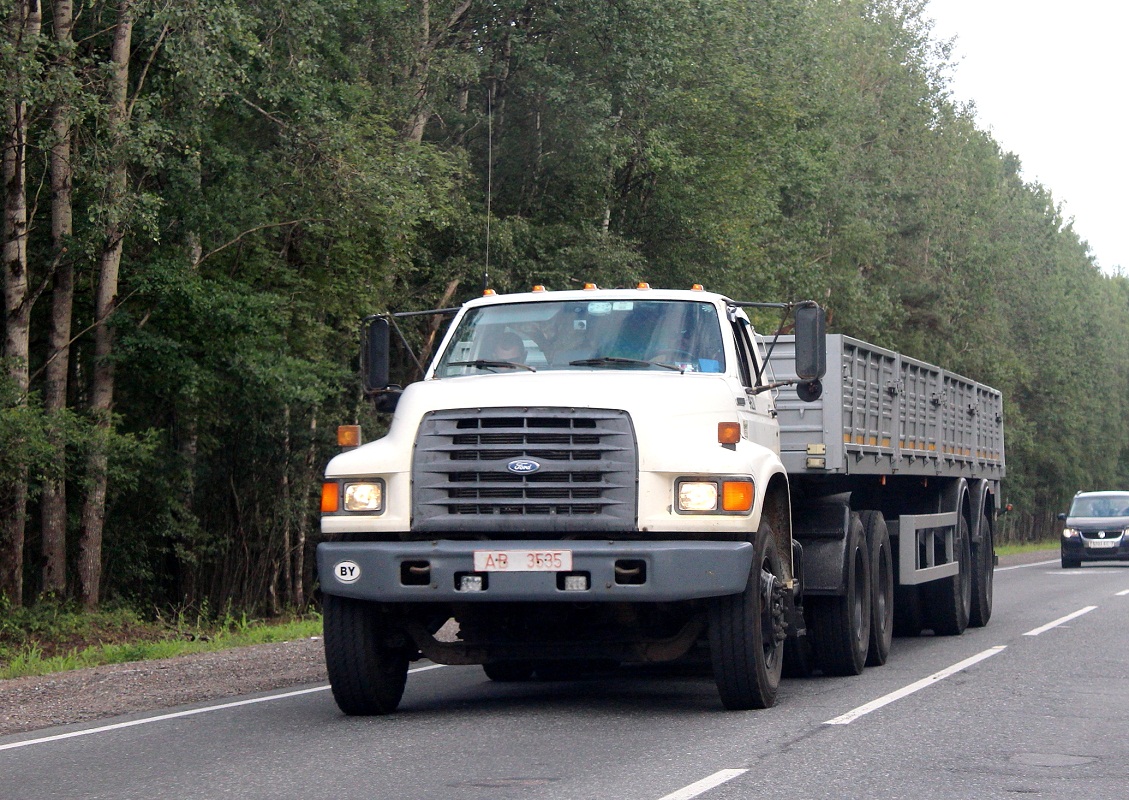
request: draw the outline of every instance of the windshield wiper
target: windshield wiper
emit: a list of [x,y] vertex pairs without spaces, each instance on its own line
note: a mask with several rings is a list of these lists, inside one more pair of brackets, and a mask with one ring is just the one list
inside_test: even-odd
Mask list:
[[677,371],[684,372],[684,368],[679,366],[662,362],[628,358],[604,356],[603,357],[575,360],[569,362],[569,366],[614,366],[623,365],[646,366],[655,366]]
[[480,369],[489,368],[499,368],[522,369],[532,372],[537,372],[534,367],[519,362],[507,361],[502,361],[478,359],[479,360],[466,361],[448,362],[447,367],[464,366],[472,366]]

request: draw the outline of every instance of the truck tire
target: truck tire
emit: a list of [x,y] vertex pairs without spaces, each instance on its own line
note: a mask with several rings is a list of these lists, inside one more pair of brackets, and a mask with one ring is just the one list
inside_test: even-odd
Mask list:
[[969,627],[983,627],[988,623],[992,612],[994,573],[994,551],[992,534],[988,517],[985,513],[981,518],[980,525],[981,535],[979,543],[973,543],[971,556],[972,566],[972,586]]
[[852,513],[847,533],[845,567],[847,573],[845,577],[846,588],[844,596],[810,597],[812,646],[818,666],[827,675],[859,675],[865,666],[870,644],[871,612],[870,567],[871,560],[862,523],[857,514]]
[[767,521],[763,520],[754,540],[754,556],[746,589],[740,594],[716,598],[711,602],[709,612],[709,639],[714,677],[723,705],[730,710],[768,708],[774,705],[782,671],[785,631],[783,568],[774,537]]
[[880,666],[886,663],[891,645],[894,621],[894,579],[891,543],[886,523],[881,512],[870,510],[859,511],[859,517],[863,527],[870,556],[871,592],[871,624],[866,666]]
[[347,715],[365,715],[386,714],[395,710],[401,699],[405,686],[409,659],[403,633],[389,626],[377,606],[369,602],[326,594],[323,599],[324,644],[327,670],[333,696],[339,708]]
[[968,520],[961,514],[955,531],[958,540],[954,542],[954,552],[959,568],[956,575],[925,584],[922,589],[929,618],[926,623],[936,635],[953,636],[962,634],[969,622],[972,590],[972,563]]
[[497,682],[520,682],[527,681],[532,677],[534,670],[533,662],[512,660],[514,661],[499,661],[483,664],[483,671],[490,680]]

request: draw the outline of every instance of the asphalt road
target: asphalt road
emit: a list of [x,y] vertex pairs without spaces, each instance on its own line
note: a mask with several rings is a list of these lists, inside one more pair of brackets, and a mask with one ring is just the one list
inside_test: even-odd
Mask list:
[[726,713],[707,674],[619,672],[562,682],[491,684],[478,667],[423,667],[411,673],[400,712],[385,718],[344,718],[323,685],[218,703],[0,738],[0,798],[319,798],[505,800],[510,798],[667,800],[761,798],[1041,798],[1129,798],[1129,564],[1060,569],[1057,561],[998,569],[994,613],[989,626],[954,637],[896,638],[888,664],[852,678],[785,680],[775,709]]

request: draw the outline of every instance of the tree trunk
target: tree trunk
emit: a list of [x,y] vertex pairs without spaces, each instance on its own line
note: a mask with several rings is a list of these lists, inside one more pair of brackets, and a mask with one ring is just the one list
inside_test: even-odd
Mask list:
[[293,514],[291,491],[290,466],[292,460],[290,431],[291,413],[290,404],[284,405],[283,432],[284,459],[283,459],[280,489],[282,516],[281,523],[282,549],[281,568],[281,577],[286,604],[293,603],[292,548],[292,525],[291,521]]
[[[51,233],[55,264],[49,339],[49,358],[45,371],[44,405],[52,421],[49,435],[55,462],[62,470],[65,463],[65,437],[57,417],[66,409],[74,283],[73,262],[67,253],[69,240],[73,232],[72,110],[68,97],[58,98],[51,112],[52,144],[50,156],[51,202]],[[44,481],[41,504],[42,593],[64,596],[66,592],[66,508],[65,471],[55,477],[49,477]],[[53,18],[54,37],[60,51],[59,71],[66,82],[73,68],[72,48],[73,0],[55,0]]]
[[305,549],[308,536],[311,514],[309,498],[315,494],[312,490],[318,484],[316,472],[317,446],[316,438],[318,411],[316,405],[311,411],[309,430],[309,437],[300,489],[300,495],[303,499],[300,510],[294,547],[293,586],[291,592],[294,606],[299,610],[305,606]]
[[472,0],[458,0],[445,24],[434,30],[431,23],[431,0],[423,0],[420,13],[419,28],[420,33],[415,60],[410,70],[408,77],[412,85],[413,106],[404,129],[404,138],[417,144],[421,142],[427,125],[433,114],[430,104],[430,86],[431,60],[435,51],[442,42],[463,20],[472,4]]
[[79,546],[78,578],[80,600],[87,609],[97,606],[100,594],[101,558],[107,487],[108,441],[112,431],[112,410],[114,386],[113,333],[108,320],[116,305],[119,273],[125,230],[124,220],[120,216],[120,207],[127,188],[127,165],[124,145],[129,121],[128,91],[129,59],[133,25],[133,0],[122,0],[119,5],[110,63],[109,115],[112,161],[107,197],[110,216],[105,232],[105,242],[100,260],[98,284],[95,299],[95,339],[90,406],[91,414],[101,434],[94,442],[87,463],[88,490],[83,504]]
[[[27,254],[28,217],[26,171],[29,89],[23,67],[34,52],[41,27],[42,15],[39,0],[20,0],[11,11],[6,30],[10,42],[15,44],[14,66],[6,78],[10,94],[6,99],[6,123],[1,173],[5,191],[2,256],[3,261],[5,309],[3,354],[7,360],[5,366],[17,392],[17,403],[26,406],[29,382],[30,305]],[[0,592],[14,605],[23,605],[23,556],[28,485],[28,466],[24,464],[8,485],[0,489]]]

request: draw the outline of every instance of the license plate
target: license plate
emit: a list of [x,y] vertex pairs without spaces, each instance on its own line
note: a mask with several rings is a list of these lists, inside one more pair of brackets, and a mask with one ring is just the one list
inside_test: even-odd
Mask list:
[[528,550],[508,549],[506,550],[474,550],[474,571],[479,572],[503,572],[572,571],[572,550]]
[[1111,549],[1116,548],[1119,544],[1119,540],[1110,539],[1108,540],[1086,540],[1086,545],[1092,549]]

